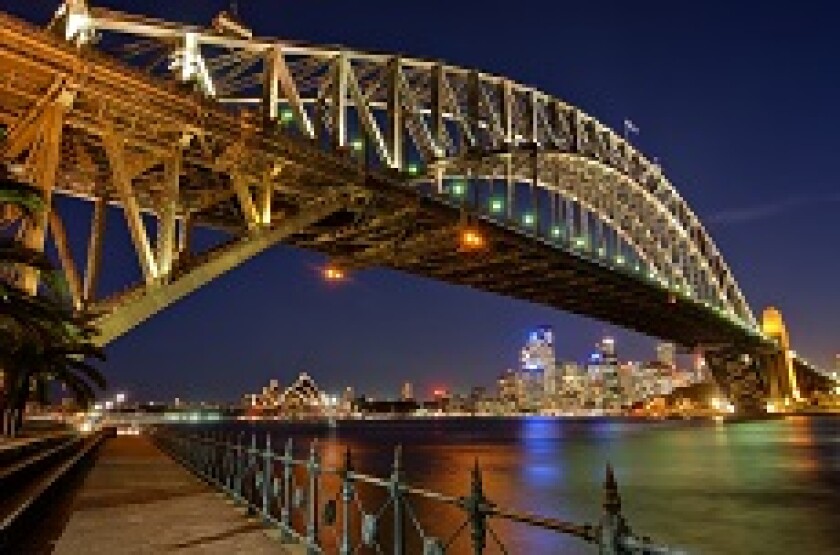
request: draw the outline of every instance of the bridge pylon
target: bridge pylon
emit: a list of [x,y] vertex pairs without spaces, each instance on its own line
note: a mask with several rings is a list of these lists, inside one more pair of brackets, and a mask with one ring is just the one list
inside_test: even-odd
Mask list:
[[768,307],[763,311],[762,320],[762,331],[776,342],[778,346],[778,351],[768,356],[765,362],[766,366],[769,390],[769,397],[768,402],[778,409],[793,401],[799,401],[801,397],[796,375],[789,337],[781,312],[774,307]]

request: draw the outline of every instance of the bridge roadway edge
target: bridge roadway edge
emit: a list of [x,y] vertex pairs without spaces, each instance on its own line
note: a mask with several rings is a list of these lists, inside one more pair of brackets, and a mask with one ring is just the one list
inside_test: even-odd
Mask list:
[[304,553],[302,546],[283,544],[256,518],[249,518],[218,493],[158,449],[147,436],[121,436],[108,440],[101,450],[93,468],[79,488],[72,503],[70,518],[63,532],[54,545],[54,555],[142,554],[174,552],[182,553],[223,554],[233,553],[298,555]]

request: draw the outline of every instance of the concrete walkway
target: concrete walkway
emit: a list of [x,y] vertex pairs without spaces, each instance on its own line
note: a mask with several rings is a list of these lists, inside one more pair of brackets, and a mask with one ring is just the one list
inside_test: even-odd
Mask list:
[[84,481],[72,504],[70,518],[63,533],[55,544],[55,555],[153,554],[174,552],[186,554],[284,554],[302,554],[300,546],[282,546],[257,520],[248,518],[221,495],[215,492],[161,452],[146,437],[122,436],[110,440],[104,445],[94,467]]

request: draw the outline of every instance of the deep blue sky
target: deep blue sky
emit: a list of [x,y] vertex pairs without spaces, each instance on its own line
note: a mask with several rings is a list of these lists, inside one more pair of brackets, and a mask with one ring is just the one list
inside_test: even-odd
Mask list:
[[[840,36],[836,29],[840,9],[832,2],[564,2],[540,0],[509,3],[507,10],[479,1],[240,0],[240,14],[261,35],[407,53],[505,74],[564,98],[618,129],[626,116],[642,130],[635,140],[650,156],[657,156],[674,183],[708,225],[756,312],[771,303],[783,310],[797,350],[826,367],[840,347],[840,222],[840,190],[835,165],[840,149],[840,75],[837,71]],[[341,287],[328,287],[317,278],[318,257],[281,247],[222,278],[110,346],[107,370],[113,385],[147,398],[190,397],[233,398],[275,376],[286,383],[300,370],[308,370],[326,389],[352,384],[367,392],[393,392],[404,378],[416,382],[421,391],[436,383],[460,387],[491,381],[503,368],[514,364],[527,328],[544,323],[555,325],[560,356],[581,359],[603,332],[616,333],[622,357],[650,357],[652,343],[641,337],[613,330],[607,325],[491,295],[378,270],[361,272]],[[98,3],[117,9],[195,23],[206,23],[227,1],[110,1]],[[47,20],[55,5],[51,0],[0,0],[0,8],[39,23]]]

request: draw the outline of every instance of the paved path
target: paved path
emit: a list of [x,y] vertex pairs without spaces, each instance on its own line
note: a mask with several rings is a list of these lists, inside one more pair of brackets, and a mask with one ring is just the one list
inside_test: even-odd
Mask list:
[[54,555],[154,554],[161,553],[206,554],[301,554],[299,546],[283,546],[266,531],[257,520],[249,519],[222,496],[215,492],[161,452],[146,437],[121,436],[110,440],[104,445],[94,467],[84,481],[72,504],[70,517],[64,532],[55,544]]

